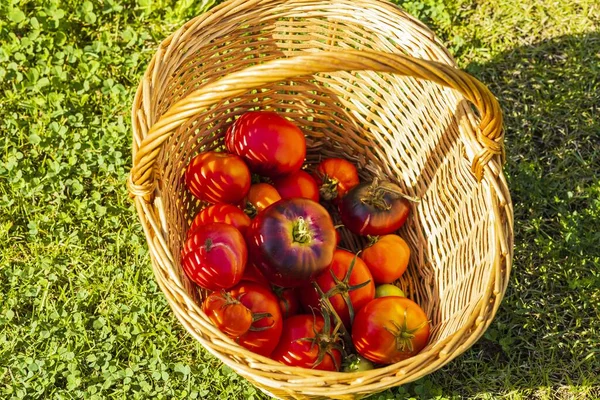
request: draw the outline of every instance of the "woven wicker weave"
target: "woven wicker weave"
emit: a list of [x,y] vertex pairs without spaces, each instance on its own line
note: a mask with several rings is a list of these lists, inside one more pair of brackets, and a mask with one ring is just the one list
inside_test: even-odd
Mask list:
[[[454,61],[436,37],[425,26],[388,2],[373,0],[231,0],[187,23],[160,45],[138,89],[133,106],[133,166],[128,184],[147,238],[156,279],[180,322],[208,351],[270,395],[282,398],[355,398],[409,382],[434,371],[468,349],[487,329],[505,292],[512,260],[512,206],[501,166],[503,159],[502,118],[498,103],[484,85],[455,67]],[[400,232],[412,248],[410,267],[397,284],[426,310],[433,327],[430,343],[419,355],[399,363],[367,372],[333,373],[285,366],[240,347],[214,327],[198,306],[201,296],[181,271],[179,251],[188,225],[200,205],[188,193],[181,177],[188,162],[196,153],[221,147],[225,129],[235,117],[250,109],[274,110],[294,121],[307,134],[307,162],[314,162],[325,156],[340,156],[355,162],[362,178],[385,177],[399,184],[408,195],[420,198],[411,217]],[[360,240],[346,235],[342,244],[355,251],[361,247]]]

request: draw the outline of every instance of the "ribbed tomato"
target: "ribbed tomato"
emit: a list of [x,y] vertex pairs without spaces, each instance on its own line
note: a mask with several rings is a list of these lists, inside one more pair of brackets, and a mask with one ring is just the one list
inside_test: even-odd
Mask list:
[[188,237],[199,227],[211,223],[218,222],[231,225],[237,228],[244,235],[251,222],[250,218],[240,209],[232,205],[223,203],[218,203],[205,208],[198,212],[188,230]]
[[361,235],[382,235],[391,233],[399,229],[405,223],[410,211],[410,204],[397,185],[390,182],[374,182],[359,184],[349,191],[341,200],[339,204],[339,209],[342,222],[351,232]]
[[238,204],[242,200],[249,190],[251,182],[251,176],[248,167],[240,157],[234,154],[210,151],[200,154],[192,159],[187,168],[185,176],[186,184],[192,194],[202,200],[214,203],[223,203]]
[[233,297],[228,293],[224,291],[210,293],[203,303],[202,309],[216,326],[223,332],[233,339],[237,338],[247,332],[250,328],[252,324],[252,312],[237,299]]
[[184,271],[191,280],[202,287],[213,291],[230,288],[238,283],[241,279],[245,269],[247,258],[247,249],[244,238],[238,229],[230,225],[222,223],[212,223],[197,228],[190,236],[185,243],[182,250],[182,266]]
[[303,133],[296,125],[274,112],[252,111],[242,115],[227,129],[225,143],[228,151],[243,158],[250,167],[252,171],[258,174],[272,178],[290,174],[300,169],[304,161],[306,153],[306,141]]
[[313,174],[319,187],[320,196],[323,200],[328,201],[333,200],[338,201],[352,188],[359,184],[359,177],[356,167],[350,162],[341,158],[328,158],[321,161],[316,168]]
[[247,240],[252,260],[270,282],[278,286],[287,287],[300,286],[327,268],[331,263],[336,244],[335,229],[331,218],[325,208],[318,203],[308,199],[300,198],[295,198],[280,201],[270,206],[253,219],[247,235]]

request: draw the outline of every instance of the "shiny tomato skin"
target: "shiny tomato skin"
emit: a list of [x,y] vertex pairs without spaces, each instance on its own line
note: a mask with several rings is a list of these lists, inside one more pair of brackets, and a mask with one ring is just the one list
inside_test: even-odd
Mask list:
[[389,296],[375,299],[358,312],[352,328],[352,339],[357,352],[362,356],[375,363],[382,364],[392,364],[409,358],[420,352],[428,343],[430,331],[430,324],[424,311],[413,301],[404,297]]
[[247,235],[247,241],[252,260],[258,268],[271,283],[283,287],[291,287],[300,286],[327,268],[332,261],[335,248],[335,230],[331,217],[325,208],[318,203],[308,199],[300,198],[282,200],[270,206],[253,219]]
[[307,198],[317,202],[319,201],[319,189],[314,178],[304,170],[298,170],[300,171],[281,177],[274,180],[274,185],[282,199],[299,198]]
[[217,222],[229,224],[235,227],[244,235],[251,222],[250,218],[240,209],[230,204],[222,203],[218,203],[207,207],[198,212],[188,230],[188,237],[199,227],[211,223]]
[[341,200],[339,204],[339,210],[342,223],[352,232],[359,235],[382,235],[392,233],[403,226],[410,212],[410,203],[400,192],[400,187],[390,182],[382,182],[377,184],[371,183],[361,183],[349,191]]
[[253,217],[282,198],[276,188],[267,183],[256,183],[251,186],[247,195],[242,202],[242,207],[247,215]]
[[256,320],[256,314],[267,313],[271,315],[264,317],[252,323],[251,328],[236,340],[242,346],[258,354],[269,357],[277,345],[281,336],[282,330],[282,316],[278,300],[274,293],[268,287],[252,282],[242,281],[228,292],[230,295],[238,300],[245,306],[252,311],[253,316]]
[[387,234],[379,237],[375,243],[365,248],[360,256],[367,265],[372,274],[376,284],[392,283],[403,275],[407,268],[410,257],[410,249],[408,245],[400,236],[393,234]]
[[250,111],[240,116],[228,129],[226,133],[225,142],[228,151],[243,158],[250,167],[252,171],[260,175],[272,178],[293,173],[301,168],[306,155],[306,142],[304,134],[296,125],[274,112],[258,111]]
[[182,267],[187,276],[196,284],[206,289],[214,291],[229,288],[237,284],[241,279],[245,269],[248,254],[244,238],[238,229],[230,225],[222,223],[211,223],[197,228],[190,236],[185,243],[182,250]]
[[205,313],[219,329],[230,337],[234,339],[246,333],[252,324],[252,312],[238,300],[232,297],[228,293],[224,292],[213,292],[204,300],[202,308]]
[[[329,268],[317,276],[314,280],[325,294],[337,285],[336,284],[331,274],[332,271],[339,280],[343,280],[347,273],[352,262],[355,260],[353,269],[349,279],[348,284],[352,286],[361,284],[367,282],[366,286],[353,290],[349,291],[349,296],[354,309],[354,315],[375,297],[375,287],[373,279],[367,266],[361,259],[351,252],[341,249],[337,249],[334,254],[333,260]],[[318,292],[310,282],[300,289],[300,300],[306,310],[310,310],[310,307],[318,308],[320,298]],[[352,325],[348,307],[341,294],[337,294],[329,298],[333,307],[342,320],[346,328],[350,329]]]
[[290,317],[283,322],[283,330],[279,344],[273,352],[271,357],[275,360],[290,366],[309,368],[326,371],[337,371],[341,365],[341,352],[337,349],[332,348],[329,354],[325,353],[323,358],[319,364],[314,365],[318,361],[319,349],[319,345],[303,339],[315,339],[316,335],[315,332],[322,333],[324,325],[324,318],[319,315],[301,314]]
[[186,170],[185,177],[186,184],[192,194],[201,200],[207,201],[211,203],[222,203],[237,204],[242,200],[249,190],[251,182],[251,177],[249,168],[239,156],[232,154],[211,151],[200,154],[193,158]]
[[360,183],[358,173],[356,167],[350,162],[341,158],[328,158],[321,161],[316,168],[313,175],[319,188],[320,196],[324,201],[332,201],[337,202],[351,189]]

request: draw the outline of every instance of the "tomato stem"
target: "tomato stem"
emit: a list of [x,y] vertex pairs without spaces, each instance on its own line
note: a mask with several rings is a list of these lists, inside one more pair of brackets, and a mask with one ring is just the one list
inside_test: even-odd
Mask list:
[[256,206],[249,201],[246,201],[245,208],[244,206],[244,211],[248,217],[253,218],[258,214],[258,210],[257,210]]
[[257,327],[253,326],[255,322],[259,321],[265,318],[272,318],[271,314],[267,312],[263,312],[259,313],[253,313],[252,316],[252,323],[249,329],[249,331],[257,332],[264,331],[271,328],[274,325],[275,321],[273,320],[270,325],[262,327]]
[[205,246],[205,250],[208,252],[212,249],[213,243],[213,242],[211,238],[207,238],[205,241],[204,246]]
[[294,242],[304,244],[308,243],[312,240],[312,236],[309,228],[309,224],[303,217],[299,217],[293,224],[292,234],[292,238]]
[[339,182],[337,179],[329,177],[328,175],[323,175],[321,178],[323,183],[319,188],[319,194],[323,200],[328,201],[335,199],[338,195],[338,186]]
[[317,283],[313,281],[313,285],[319,294],[320,298],[321,309],[325,311],[324,318],[330,318],[330,316],[333,316],[336,322],[336,326],[334,330],[334,333],[340,332],[344,343],[344,348],[347,349],[346,353],[353,352],[355,353],[356,351],[353,344],[352,339],[348,331],[344,325],[339,315],[334,308],[329,299]]
[[429,322],[425,321],[423,322],[415,328],[411,329],[408,329],[407,322],[407,312],[405,309],[404,314],[404,319],[402,324],[392,320],[389,321],[395,329],[392,329],[387,326],[384,328],[390,333],[395,336],[396,345],[396,349],[401,352],[412,352],[414,348],[413,347],[412,339],[414,339],[416,333],[425,326]]

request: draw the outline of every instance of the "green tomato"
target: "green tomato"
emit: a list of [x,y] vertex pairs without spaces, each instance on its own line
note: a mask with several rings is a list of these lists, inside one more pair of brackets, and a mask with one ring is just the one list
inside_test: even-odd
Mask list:
[[372,362],[361,356],[356,354],[351,354],[344,360],[343,367],[343,372],[357,372],[370,370],[374,369],[374,365]]
[[394,285],[390,284],[383,284],[376,287],[375,299],[376,298],[385,297],[389,296],[393,296],[406,297],[404,292],[401,289]]

